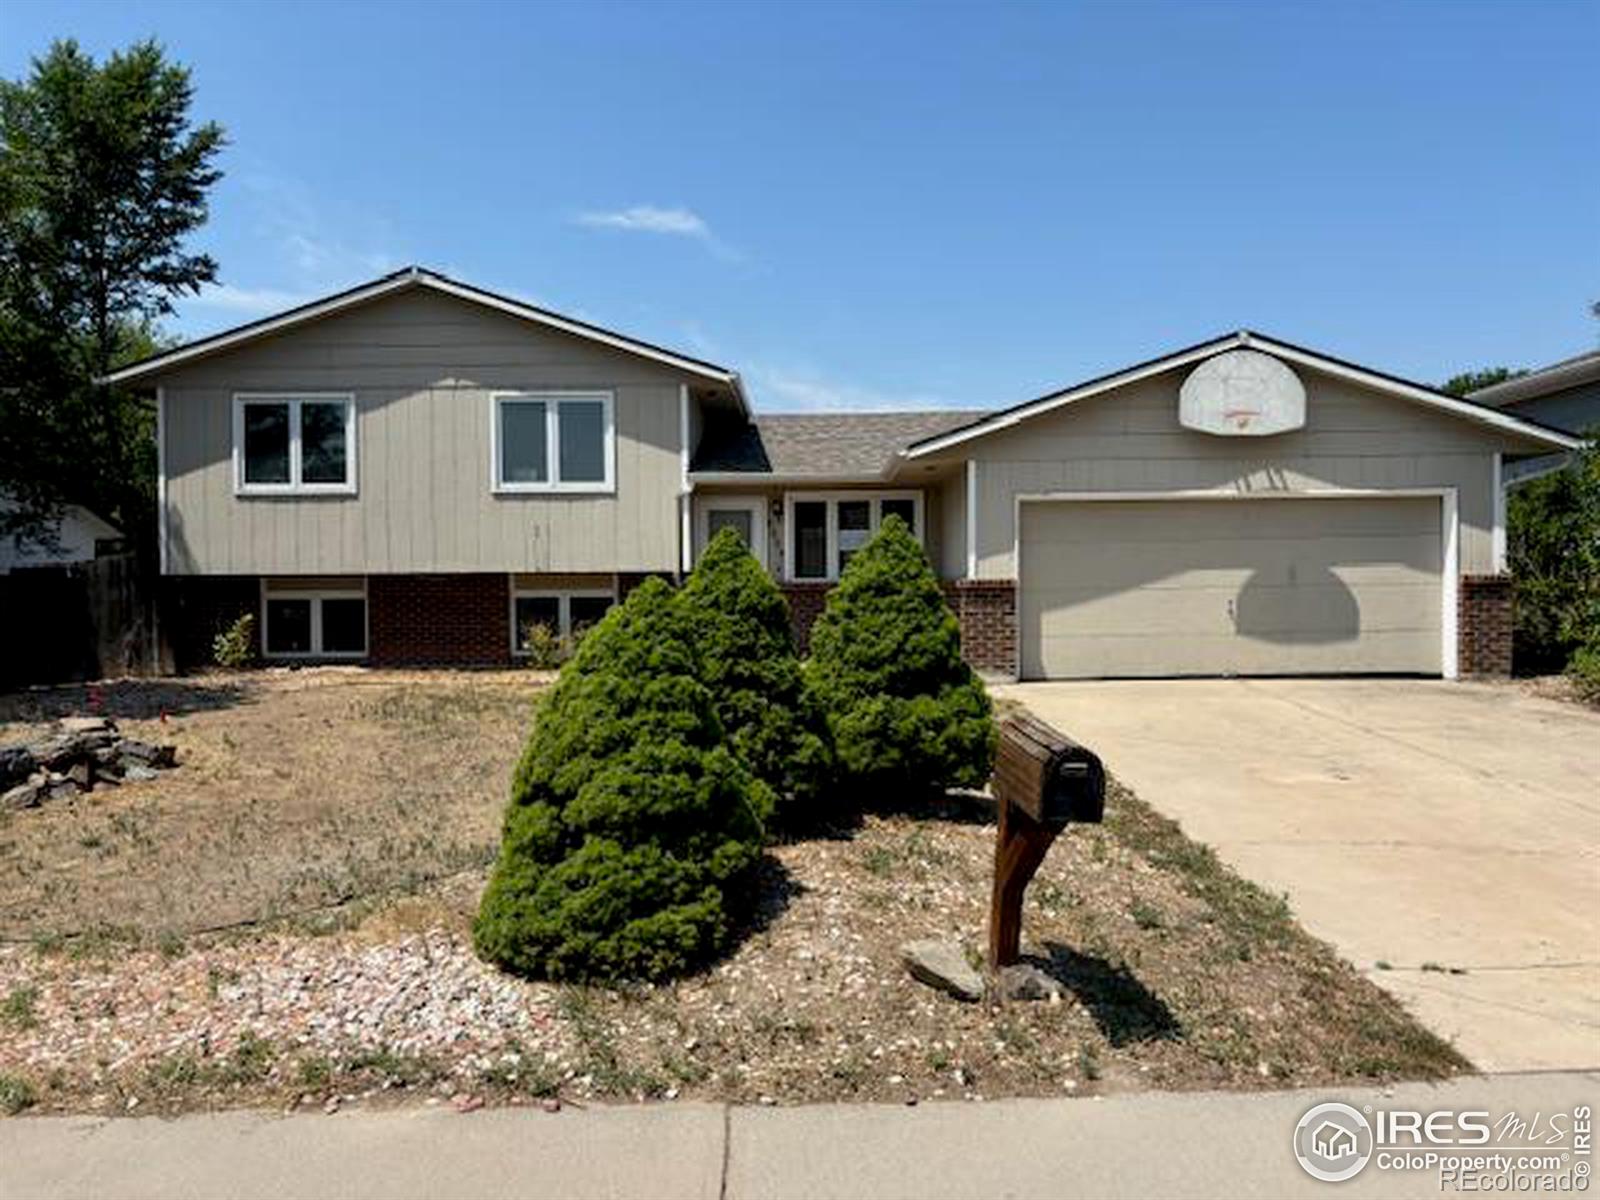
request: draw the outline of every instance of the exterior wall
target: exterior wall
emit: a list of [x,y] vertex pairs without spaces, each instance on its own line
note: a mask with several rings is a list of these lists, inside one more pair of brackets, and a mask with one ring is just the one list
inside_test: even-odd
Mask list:
[[[679,525],[675,500],[681,487],[680,376],[664,366],[435,293],[410,291],[174,371],[163,378],[169,573],[177,574],[361,574],[499,571],[672,571],[678,568]],[[357,494],[353,496],[236,497],[232,479],[233,393],[240,391],[351,391],[357,400]],[[608,389],[615,395],[616,489],[614,494],[494,494],[491,489],[491,391],[562,389]]]
[[1073,404],[959,448],[976,461],[979,496],[977,574],[980,579],[1013,579],[1016,499],[1021,493],[1214,490],[1244,493],[1279,490],[1453,487],[1457,489],[1461,571],[1468,574],[1493,572],[1494,453],[1532,447],[1518,439],[1302,368],[1297,369],[1307,388],[1307,425],[1301,430],[1258,439],[1219,437],[1186,430],[1177,423],[1178,390],[1185,372],[1177,371]]
[[1509,677],[1512,667],[1513,627],[1513,598],[1511,577],[1506,575],[1469,575],[1462,578],[1459,596],[1459,669],[1462,676]]
[[941,489],[940,504],[940,556],[935,565],[943,579],[959,579],[967,576],[967,473],[964,461],[954,474],[946,478]]
[[1600,380],[1584,385],[1503,405],[1503,412],[1581,434],[1600,427]]
[[510,577],[504,573],[441,575],[377,575],[368,580],[368,661],[375,665],[494,665],[510,663]]

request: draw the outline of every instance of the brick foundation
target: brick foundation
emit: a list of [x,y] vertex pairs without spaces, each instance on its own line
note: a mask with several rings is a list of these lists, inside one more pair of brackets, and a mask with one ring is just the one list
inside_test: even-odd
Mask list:
[[510,662],[510,583],[506,573],[436,575],[372,575],[368,581],[369,661],[374,665],[502,665]]
[[1458,670],[1462,677],[1509,677],[1512,668],[1513,614],[1511,577],[1504,575],[1466,575],[1461,578],[1458,605]]
[[[989,581],[948,580],[941,582],[946,598],[960,625],[963,656],[975,670],[988,674],[1012,675],[1015,671],[1016,653],[1016,586],[1009,580]],[[832,583],[789,583],[780,585],[789,605],[797,651],[802,654],[808,652],[810,628],[822,611]]]
[[1017,668],[1017,591],[1015,582],[1008,580],[956,580],[943,583],[947,598],[960,623],[963,656],[976,672],[1013,678]]

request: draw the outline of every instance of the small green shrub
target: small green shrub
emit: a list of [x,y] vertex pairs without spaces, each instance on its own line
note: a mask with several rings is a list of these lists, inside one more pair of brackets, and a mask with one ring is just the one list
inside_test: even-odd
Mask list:
[[0,1113],[10,1116],[20,1113],[37,1103],[37,1091],[30,1081],[23,1077],[0,1073]]
[[213,641],[213,659],[216,666],[235,669],[247,666],[255,659],[255,616],[248,612],[239,616],[227,629],[217,634]]
[[808,686],[826,716],[841,770],[859,797],[906,797],[954,786],[980,787],[989,776],[997,736],[988,695],[960,655],[959,626],[919,544],[898,516],[890,516],[873,539],[852,558],[811,632],[811,655],[804,669]]
[[733,751],[780,798],[779,816],[789,823],[816,816],[815,807],[831,781],[832,761],[826,723],[804,684],[799,661],[795,654],[788,606],[777,586],[732,529],[724,529],[714,537],[681,593],[703,663],[704,677]]
[[1580,648],[1574,653],[1568,665],[1567,672],[1580,696],[1588,702],[1600,704],[1600,640]]
[[591,630],[536,709],[534,729],[515,772],[499,856],[474,923],[474,944],[482,957],[523,975],[566,979],[660,978],[693,969],[725,946],[757,863],[773,795],[727,747],[683,605],[664,582],[647,580]]
[[555,630],[543,622],[530,622],[522,628],[522,643],[520,648],[528,666],[537,669],[556,669],[570,657],[572,645]]

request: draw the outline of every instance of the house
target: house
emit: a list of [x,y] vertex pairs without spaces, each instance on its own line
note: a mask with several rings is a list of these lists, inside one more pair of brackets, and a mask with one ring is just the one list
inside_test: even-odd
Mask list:
[[682,575],[718,528],[737,527],[787,593],[802,637],[847,561],[890,514],[908,521],[946,585],[970,662],[987,673],[1030,678],[1327,672],[1410,672],[1448,676],[1509,668],[1509,618],[1498,473],[1503,455],[1571,449],[1578,440],[1537,423],[1250,332],[1233,333],[1002,411],[753,415],[736,372],[415,268],[156,356],[109,377],[154,392],[158,409],[160,550],[180,659],[197,660],[219,623],[256,612],[270,658],[489,664],[514,660],[520,629],[537,620],[568,632],[590,621],[646,574]]
[[[1472,401],[1573,433],[1588,434],[1600,430],[1600,350],[1582,354],[1480,390],[1469,396]],[[1519,457],[1505,463],[1505,480],[1508,485],[1560,468],[1568,461],[1568,454],[1546,454]]]
[[[0,576],[19,569],[65,567],[88,562],[123,545],[121,531],[88,509],[76,504],[64,507],[47,530],[32,532],[17,531],[0,535]],[[13,509],[12,502],[0,495],[0,515]]]

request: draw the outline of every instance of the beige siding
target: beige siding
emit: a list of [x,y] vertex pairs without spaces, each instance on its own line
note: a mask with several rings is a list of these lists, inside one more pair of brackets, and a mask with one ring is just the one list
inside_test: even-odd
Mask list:
[[1465,574],[1493,571],[1494,451],[1519,447],[1516,441],[1464,421],[1301,368],[1308,395],[1305,429],[1258,439],[1213,436],[1185,430],[1177,423],[1178,389],[1184,374],[1178,371],[1070,405],[962,448],[977,462],[979,502],[978,578],[1013,579],[1017,495],[1066,492],[1224,491],[1242,493],[1291,490],[1456,488],[1459,497],[1460,567]]
[[941,578],[958,579],[967,575],[967,477],[964,461],[955,473],[945,479],[940,496],[940,556],[936,562]]
[[[679,533],[675,502],[680,485],[680,377],[669,368],[437,294],[413,292],[384,300],[173,372],[164,378],[170,572],[264,574],[511,571],[670,571],[677,567]],[[237,391],[353,391],[358,409],[358,494],[352,497],[237,497],[232,486],[232,396]],[[601,388],[615,393],[616,491],[606,495],[495,495],[491,489],[491,391]]]

